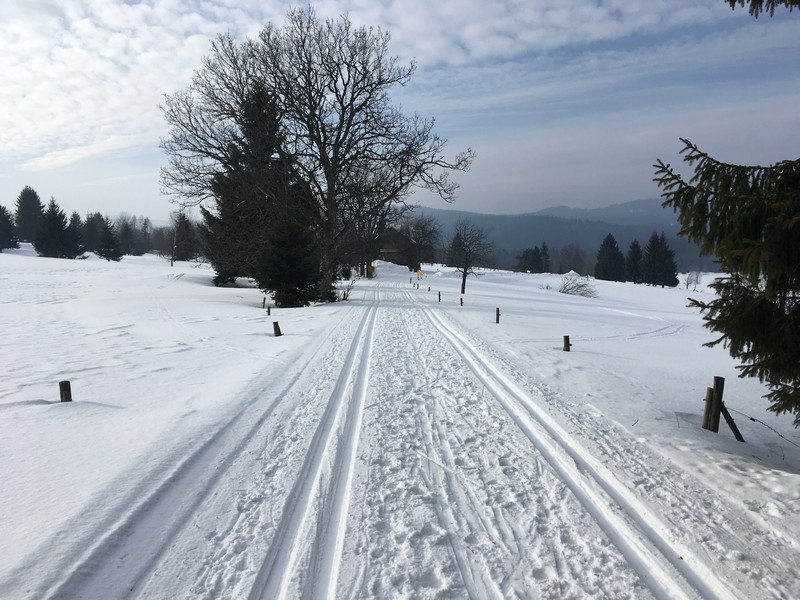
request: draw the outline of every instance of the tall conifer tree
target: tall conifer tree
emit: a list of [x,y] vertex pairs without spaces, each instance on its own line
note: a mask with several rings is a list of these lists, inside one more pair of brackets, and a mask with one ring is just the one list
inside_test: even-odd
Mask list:
[[19,241],[28,242],[33,242],[35,236],[38,228],[39,220],[44,210],[39,196],[35,190],[29,186],[25,186],[19,195],[16,202],[15,223],[17,237]]
[[614,281],[625,281],[624,273],[625,259],[613,235],[610,232],[603,241],[598,251],[597,260],[594,271],[595,278],[603,280]]
[[642,283],[641,264],[643,255],[640,243],[636,238],[631,243],[625,259],[625,276],[626,280],[635,283]]
[[68,223],[65,214],[59,207],[54,198],[51,197],[46,209],[39,219],[36,233],[33,239],[33,247],[40,256],[56,258],[61,258],[65,257],[65,247],[67,227]]
[[658,160],[656,166],[656,180],[663,189],[664,205],[676,209],[681,227],[680,233],[699,245],[703,254],[716,256],[726,276],[711,284],[719,296],[710,302],[690,301],[703,312],[707,328],[721,335],[708,346],[724,343],[733,357],[740,360],[742,376],[753,376],[769,383],[770,410],[778,413],[793,412],[795,427],[800,425],[800,269],[800,160],[783,161],[769,167],[735,165],[719,162],[701,151],[688,140],[684,140],[684,160],[694,167],[694,177],[688,183],[669,166]]
[[98,247],[96,253],[99,257],[104,258],[108,261],[120,261],[123,256],[118,235],[113,225],[110,220],[106,218],[103,222]]
[[669,287],[674,287],[678,285],[677,268],[673,251],[670,247],[664,233],[659,234],[653,232],[644,250],[643,257],[641,263],[642,278],[643,282],[654,286]]
[[3,249],[10,248],[19,248],[15,232],[13,219],[11,213],[4,207],[0,205],[0,253]]
[[74,211],[71,215],[65,232],[64,249],[64,256],[67,258],[75,258],[84,253],[82,238],[83,224],[79,214]]

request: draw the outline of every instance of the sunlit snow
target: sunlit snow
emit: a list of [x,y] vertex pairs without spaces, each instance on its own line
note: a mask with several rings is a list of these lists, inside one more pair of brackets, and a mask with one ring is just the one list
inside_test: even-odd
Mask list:
[[[737,378],[736,364],[722,347],[702,347],[713,338],[687,297],[711,298],[707,273],[697,291],[595,281],[596,299],[559,294],[560,276],[489,271],[469,278],[461,307],[460,275],[445,267],[425,265],[423,279],[401,267],[379,261],[374,280],[357,280],[348,302],[297,309],[263,308],[264,294],[241,279],[239,288],[215,288],[207,264],[170,262],[151,255],[114,261],[41,259],[27,246],[0,256],[0,598],[474,598],[796,598],[800,596],[800,439],[790,416],[768,413],[763,383]],[[747,443],[738,443],[723,421],[719,435],[700,429],[704,398],[716,375],[725,378],[725,400]],[[58,382],[70,380],[73,403],[59,403]],[[273,321],[279,321],[284,336],[273,336]],[[571,352],[563,352],[563,336],[570,335]]]

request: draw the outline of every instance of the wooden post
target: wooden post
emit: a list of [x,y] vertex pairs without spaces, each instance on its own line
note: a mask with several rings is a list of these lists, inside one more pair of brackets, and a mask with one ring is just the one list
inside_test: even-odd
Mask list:
[[72,402],[71,387],[70,381],[66,380],[67,381],[59,381],[60,402]]
[[463,298],[464,297],[460,298],[460,306],[464,307],[463,306]]
[[411,276],[409,280],[410,284],[413,283],[412,280]]
[[714,378],[712,406],[709,422],[709,429],[718,434],[724,388],[724,378],[716,376]]
[[726,421],[726,422],[731,429],[737,441],[745,443],[745,441],[743,437],[726,407],[723,401],[721,404],[721,412]]
[[563,351],[568,352],[570,352],[571,345],[569,336],[563,336]]
[[706,393],[705,404],[703,418],[701,428],[708,430],[710,429],[710,424],[712,409],[714,391],[712,387],[708,387]]
[[268,316],[271,316],[271,307],[267,307],[267,312]]
[[429,285],[428,288],[428,292],[432,291],[431,290]]
[[496,309],[496,323],[499,324],[500,320],[500,311],[499,307],[497,308]]
[[282,334],[279,324],[276,320],[274,323],[273,321],[274,336],[277,337],[281,336]]
[[438,301],[441,302],[441,291],[439,291],[438,294]]
[[262,309],[266,307],[266,296],[265,296],[262,301]]

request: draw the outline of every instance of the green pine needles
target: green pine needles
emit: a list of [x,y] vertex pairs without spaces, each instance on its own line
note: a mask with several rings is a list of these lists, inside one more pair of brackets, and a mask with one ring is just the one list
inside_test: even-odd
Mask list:
[[768,384],[770,391],[766,396],[771,403],[770,410],[776,413],[794,413],[794,425],[800,428],[800,266],[800,160],[783,161],[769,167],[726,164],[713,159],[688,140],[682,139],[684,161],[694,168],[694,175],[688,184],[668,165],[659,160],[655,165],[655,180],[662,189],[663,205],[670,206],[677,212],[681,229],[679,233],[699,245],[703,254],[716,254],[723,271],[729,275],[711,284],[719,296],[708,303],[690,299],[690,305],[701,308],[708,328],[721,335],[706,346],[723,343],[733,357],[741,362],[741,377],[757,377]]

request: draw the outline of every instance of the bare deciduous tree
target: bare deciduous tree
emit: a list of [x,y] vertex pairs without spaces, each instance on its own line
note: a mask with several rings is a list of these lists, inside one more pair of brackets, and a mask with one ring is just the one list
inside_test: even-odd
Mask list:
[[470,273],[475,273],[475,268],[489,259],[493,249],[485,231],[466,219],[461,219],[456,223],[453,235],[450,240],[449,249],[449,262],[462,274],[461,289],[461,294],[465,294],[465,289],[467,277]]
[[[345,207],[355,202],[354,195],[369,197],[375,213],[391,203],[402,202],[413,187],[423,187],[452,202],[457,185],[448,178],[451,170],[468,170],[474,155],[470,148],[448,161],[444,156],[446,141],[433,132],[434,119],[405,115],[390,102],[389,90],[409,82],[416,64],[401,65],[388,51],[389,34],[373,28],[354,27],[347,16],[320,21],[311,7],[291,10],[282,28],[269,23],[256,39],[237,45],[228,35],[219,36],[189,89],[166,99],[165,115],[172,128],[169,139],[161,143],[171,162],[162,173],[163,188],[192,203],[209,197],[211,178],[226,162],[229,142],[236,142],[241,131],[241,106],[256,81],[275,95],[280,112],[284,144],[280,149],[299,180],[304,181],[317,202],[316,225],[322,248],[323,285],[331,289],[341,243],[355,225]],[[358,173],[371,175],[354,185]]]
[[435,217],[428,215],[419,215],[406,218],[401,225],[400,231],[407,241],[403,253],[406,266],[412,271],[420,271],[421,263],[426,260],[431,261],[440,242],[441,230],[441,225]]

